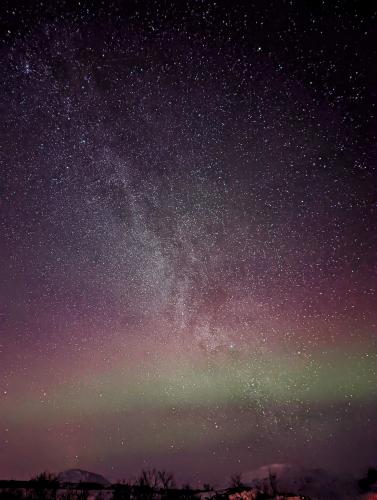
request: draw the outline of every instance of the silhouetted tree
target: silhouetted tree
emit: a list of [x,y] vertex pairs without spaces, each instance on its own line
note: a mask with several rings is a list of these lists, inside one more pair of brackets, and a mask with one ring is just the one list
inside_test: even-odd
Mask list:
[[362,478],[358,482],[359,489],[363,492],[368,492],[373,484],[377,483],[377,469],[371,467],[371,468],[368,469],[366,477]]
[[55,475],[46,471],[38,475],[30,480],[30,489],[28,493],[28,497],[32,500],[56,500],[57,491],[59,487],[59,483]]
[[277,495],[278,491],[277,486],[277,474],[272,471],[272,469],[269,469],[269,483],[272,495],[274,496]]
[[136,480],[136,485],[142,488],[152,489],[156,489],[157,488],[158,480],[157,470],[155,469],[151,469],[153,470],[142,470],[140,477]]
[[236,489],[240,489],[245,487],[244,483],[242,481],[242,475],[240,474],[233,474],[230,478],[230,487]]
[[141,474],[137,481],[136,480],[136,485],[142,488],[156,491],[172,489],[174,486],[174,479],[172,474],[165,471],[159,471],[155,469],[149,470],[142,470]]
[[210,483],[203,483],[203,490],[206,491],[212,491],[214,490],[214,486],[209,484]]
[[175,483],[173,474],[163,470],[162,471],[158,471],[158,483],[159,489],[166,490],[167,490],[171,489],[175,487]]

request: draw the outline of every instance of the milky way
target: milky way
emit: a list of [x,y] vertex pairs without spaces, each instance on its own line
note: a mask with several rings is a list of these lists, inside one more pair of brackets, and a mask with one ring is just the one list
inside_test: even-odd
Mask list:
[[43,469],[57,471],[74,466],[97,471],[113,479],[133,477],[143,466],[173,469],[179,480],[223,482],[227,475],[279,461],[351,470],[375,460],[377,376],[376,238],[375,113],[375,12],[335,2],[335,8],[295,2],[279,5],[208,2],[191,2],[185,6],[112,2],[71,4],[58,2],[53,6],[2,5],[1,74],[1,122],[0,413],[0,470],[3,477],[27,477]]

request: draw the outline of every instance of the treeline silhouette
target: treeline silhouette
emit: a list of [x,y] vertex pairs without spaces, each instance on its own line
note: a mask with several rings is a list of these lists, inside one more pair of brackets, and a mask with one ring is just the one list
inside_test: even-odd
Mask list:
[[[106,486],[100,483],[90,482],[83,482],[75,483],[59,481],[57,476],[48,472],[44,472],[27,481],[11,480],[0,480],[0,500],[87,500],[92,497],[98,500],[187,500],[212,498],[210,500],[261,500],[295,498],[310,500],[309,497],[297,496],[293,493],[280,491],[276,475],[271,470],[262,492],[243,483],[240,473],[231,476],[228,488],[215,491],[214,487],[209,484],[205,484],[199,489],[194,488],[187,484],[179,488],[176,485],[173,475],[163,470],[151,470],[143,470],[138,478],[132,482],[122,481]],[[366,475],[357,482],[360,493],[377,491],[377,469],[369,468]]]
[[[228,499],[232,495],[251,489],[242,483],[241,475],[236,474],[231,477],[228,488],[215,492],[214,486],[205,483],[201,489],[196,489],[187,484],[179,488],[176,485],[173,474],[163,470],[151,469],[153,470],[143,470],[138,478],[132,482],[121,481],[108,486],[99,483],[87,482],[73,483],[59,482],[58,477],[48,472],[44,472],[28,481],[6,480],[0,480],[0,500],[10,499],[19,500],[88,500],[94,493],[97,500],[171,500],[176,499],[181,500],[206,499],[206,494],[212,499],[219,500]],[[275,476],[271,475],[271,491],[257,492],[253,491],[252,500],[265,500],[274,498],[277,493]]]
[[167,471],[151,470],[143,470],[134,483],[123,481],[107,486],[99,483],[89,482],[71,483],[59,482],[57,476],[45,471],[28,481],[10,480],[0,480],[0,499],[39,500],[87,500],[91,492],[96,491],[96,499],[129,500],[152,500],[156,498],[177,498],[183,500],[193,499],[201,490],[192,489],[188,484],[180,488],[176,487],[173,475]]

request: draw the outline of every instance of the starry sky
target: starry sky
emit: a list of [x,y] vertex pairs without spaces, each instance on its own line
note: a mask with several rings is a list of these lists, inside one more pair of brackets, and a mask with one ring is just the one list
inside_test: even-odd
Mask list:
[[357,1],[107,1],[4,1],[0,8],[0,131],[0,476],[26,478],[44,469],[56,472],[73,467],[96,471],[114,480],[133,477],[143,468],[164,468],[173,471],[179,481],[223,483],[233,472],[246,472],[268,463],[287,462],[351,472],[377,461],[377,322],[376,63],[376,8]]

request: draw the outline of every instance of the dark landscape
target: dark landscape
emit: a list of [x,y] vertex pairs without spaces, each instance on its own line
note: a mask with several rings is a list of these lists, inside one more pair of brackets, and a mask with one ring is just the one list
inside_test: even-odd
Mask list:
[[[356,482],[350,478],[341,480],[327,477],[327,483],[322,481],[326,471],[317,470],[309,471],[300,470],[301,474],[291,475],[287,483],[287,470],[284,472],[281,464],[275,464],[265,468],[262,474],[251,481],[245,483],[240,474],[234,474],[230,478],[227,486],[220,488],[207,484],[195,488],[188,484],[178,487],[175,482],[173,474],[155,469],[142,471],[139,477],[130,481],[119,481],[112,484],[103,476],[78,469],[67,470],[57,475],[46,472],[40,474],[28,481],[7,480],[0,481],[0,498],[48,500],[60,499],[65,500],[109,499],[118,500],[142,499],[147,500],[159,499],[242,500],[308,500],[312,498],[327,499],[374,499],[377,495],[377,469],[370,468],[365,476]],[[314,497],[306,495],[310,491],[314,492]]]

